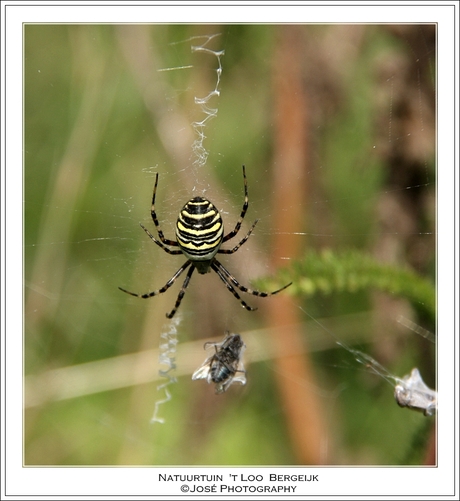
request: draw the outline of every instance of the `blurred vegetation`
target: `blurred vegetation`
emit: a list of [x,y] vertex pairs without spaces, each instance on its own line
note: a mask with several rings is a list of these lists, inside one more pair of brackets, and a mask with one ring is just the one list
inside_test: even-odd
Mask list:
[[[188,200],[193,186],[204,182],[210,193],[222,193],[224,220],[236,221],[242,206],[241,164],[247,164],[250,207],[243,231],[257,218],[262,219],[249,242],[227,261],[230,270],[246,285],[250,279],[270,275],[274,115],[272,78],[278,70],[272,59],[280,37],[277,25],[186,26],[36,25],[25,25],[24,81],[25,125],[25,378],[53,370],[157,348],[178,288],[145,302],[120,293],[118,285],[141,293],[161,287],[183,262],[153,246],[139,226],[139,220],[152,229],[149,211],[155,171],[160,173],[157,210],[167,238],[171,238],[177,211]],[[348,344],[347,327],[351,314],[363,312],[372,320],[354,329],[356,348],[369,353],[400,378],[417,365],[427,385],[435,386],[435,346],[396,322],[403,315],[434,334],[435,306],[432,292],[435,276],[434,26],[345,26],[302,26],[302,81],[309,99],[309,166],[307,172],[306,212],[298,236],[304,261],[274,263],[283,278],[294,272],[296,300],[311,317],[335,321],[334,335]],[[49,402],[26,408],[24,462],[28,465],[283,465],[296,464],[295,444],[288,433],[285,412],[276,388],[272,359],[248,364],[248,386],[233,386],[225,394],[216,396],[211,386],[185,375],[169,387],[173,399],[160,407],[165,424],[150,424],[155,401],[164,397],[156,381]],[[305,357],[311,356],[330,438],[324,462],[331,464],[424,464],[434,419],[397,407],[389,384],[364,369],[336,344],[308,354],[309,331],[305,330]],[[243,335],[264,326],[264,300],[247,299],[261,308],[255,313],[244,312],[216,276],[194,276],[182,305],[178,344],[210,337],[222,338],[226,327]],[[219,114],[206,127],[207,166],[192,167],[191,135],[183,126],[203,118],[192,98],[205,95],[215,86],[217,60],[209,55],[193,55],[189,47],[201,40],[190,37],[219,32],[210,47],[225,51],[219,98],[212,98]],[[353,288],[347,262],[360,272]],[[424,311],[409,302],[424,302]],[[276,298],[265,300],[276,309]]]
[[312,296],[316,294],[328,294],[345,291],[351,293],[359,291],[376,289],[395,296],[400,296],[409,300],[416,309],[423,310],[428,317],[434,322],[436,317],[436,296],[434,284],[416,273],[412,270],[401,266],[392,266],[383,264],[367,254],[354,251],[347,251],[340,254],[335,254],[329,250],[318,253],[309,251],[303,260],[293,261],[289,267],[281,270],[277,276],[273,276],[268,279],[258,281],[261,290],[274,290],[282,284],[293,282],[289,290],[291,294],[302,296]]

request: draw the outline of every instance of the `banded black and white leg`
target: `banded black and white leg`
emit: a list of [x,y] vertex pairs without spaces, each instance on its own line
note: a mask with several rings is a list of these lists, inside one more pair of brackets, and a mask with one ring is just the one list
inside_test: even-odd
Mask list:
[[183,264],[170,280],[161,288],[155,291],[149,292],[144,294],[140,294],[134,293],[120,287],[118,288],[126,293],[136,297],[147,299],[163,293],[167,291],[175,282],[178,277],[191,265],[192,265],[188,271],[182,286],[177,297],[175,305],[172,311],[166,314],[167,318],[172,318],[176,312],[180,305],[183,297],[188,286],[192,275],[195,269],[190,260]]

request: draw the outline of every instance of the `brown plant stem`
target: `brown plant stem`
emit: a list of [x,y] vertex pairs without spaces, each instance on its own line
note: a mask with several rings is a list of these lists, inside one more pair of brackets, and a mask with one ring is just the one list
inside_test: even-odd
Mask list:
[[[306,215],[306,173],[308,169],[308,112],[309,108],[308,99],[302,81],[301,67],[302,55],[302,39],[301,32],[297,27],[284,26],[279,29],[274,62],[275,136],[274,140],[273,219],[274,229],[272,246],[274,250],[273,260],[276,265],[284,258],[292,259],[301,256],[301,242],[295,233],[301,231]],[[280,294],[276,299],[276,306],[268,311],[270,327],[274,328],[271,341],[278,351],[287,346],[297,354],[274,359],[275,364],[278,388],[294,450],[299,464],[318,464],[325,463],[325,446],[327,442],[323,416],[316,392],[311,390],[315,385],[313,371],[309,358],[303,354],[305,342],[305,334],[298,329],[285,328],[299,323],[298,309],[293,299],[287,295]]]

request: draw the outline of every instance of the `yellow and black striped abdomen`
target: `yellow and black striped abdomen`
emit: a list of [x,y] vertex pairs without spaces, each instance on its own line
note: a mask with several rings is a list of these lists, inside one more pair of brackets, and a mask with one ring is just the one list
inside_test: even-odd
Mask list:
[[[215,255],[219,249],[223,239],[223,223],[220,213],[212,203],[203,197],[195,197],[188,202],[181,210],[176,225],[176,234],[177,242],[187,258],[193,261],[210,261]],[[207,273],[209,265],[204,268],[198,265],[197,268],[200,273]]]

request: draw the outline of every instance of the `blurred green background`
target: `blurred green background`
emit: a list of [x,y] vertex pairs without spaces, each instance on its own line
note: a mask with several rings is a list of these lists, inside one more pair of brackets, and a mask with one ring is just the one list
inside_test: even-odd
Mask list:
[[[369,465],[432,464],[435,420],[395,405],[392,386],[355,360],[335,339],[369,354],[400,378],[417,366],[428,386],[435,387],[435,344],[402,324],[401,318],[435,334],[435,316],[401,296],[376,290],[334,291],[303,297],[288,291],[269,299],[244,298],[260,309],[252,313],[243,310],[215,275],[194,275],[174,325],[164,316],[173,306],[180,285],[146,301],[123,294],[117,286],[141,293],[159,289],[186,259],[168,255],[152,243],[139,226],[139,221],[155,232],[149,211],[155,172],[160,173],[156,209],[167,238],[173,238],[175,219],[184,202],[203,192],[221,209],[228,232],[237,221],[243,201],[242,163],[246,165],[250,204],[240,238],[259,217],[255,233],[237,253],[221,260],[244,286],[285,267],[311,251],[363,251],[381,262],[410,269],[435,286],[435,25],[305,25],[301,26],[227,25],[24,25],[25,121],[25,435],[24,462],[28,465],[262,465],[320,464]],[[246,343],[247,386],[235,385],[221,396],[203,381],[191,381],[191,374],[208,356],[202,347],[206,339],[222,340],[226,330],[240,333]],[[278,364],[277,331],[269,317],[285,300],[293,304],[302,349],[295,352],[310,367],[311,381],[285,373]],[[158,350],[172,324],[177,329],[176,382],[167,386],[172,398],[157,409],[164,423],[150,423],[156,402],[164,398],[163,379],[158,377]],[[207,117],[193,99],[207,96],[216,86],[219,61],[215,54],[190,50],[205,43],[213,51],[224,50],[219,96],[213,96],[207,106],[218,109],[217,116],[206,122],[203,144],[210,156],[200,165],[191,145],[198,137],[191,124]],[[321,437],[321,453],[304,454],[299,444],[309,437],[298,437],[293,404],[307,406],[302,397],[306,391],[315,401],[316,416],[309,432]],[[293,163],[282,144],[299,136],[300,177],[289,169]],[[290,125],[300,93],[303,127]],[[301,192],[302,206],[288,194],[295,186]],[[277,191],[286,182],[286,192]]]

